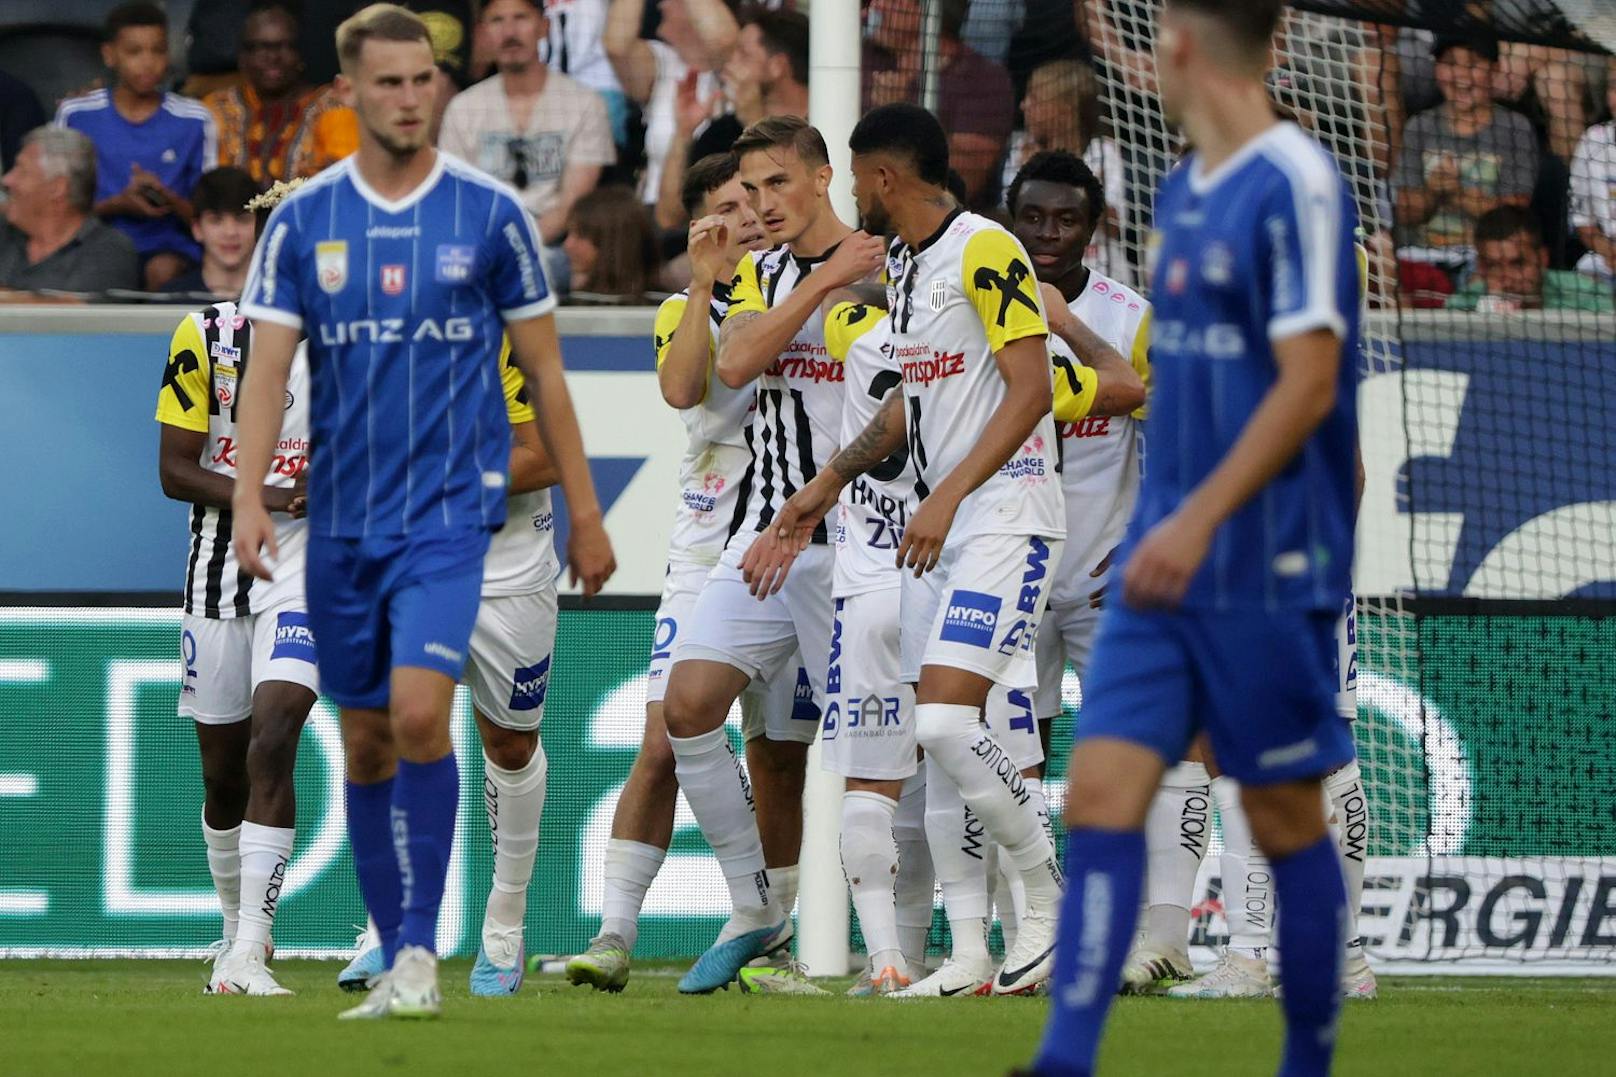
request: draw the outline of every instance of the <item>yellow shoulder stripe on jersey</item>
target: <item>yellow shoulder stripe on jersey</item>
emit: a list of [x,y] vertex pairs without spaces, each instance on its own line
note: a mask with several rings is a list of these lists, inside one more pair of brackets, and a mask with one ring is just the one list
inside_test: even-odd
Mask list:
[[1144,384],[1147,403],[1141,406],[1132,413],[1133,418],[1142,420],[1147,417],[1148,403],[1152,380],[1148,355],[1153,321],[1153,312],[1151,307],[1147,305],[1135,332],[1130,360],[1132,365]]
[[532,407],[523,372],[514,360],[508,336],[502,336],[502,346],[500,356],[500,372],[509,421],[512,426],[535,420],[535,413]]
[[964,247],[961,269],[964,290],[980,316],[991,350],[996,353],[1013,340],[1034,336],[1047,336],[1048,330],[1037,281],[1021,245],[1009,232],[999,228],[985,228],[969,237]]
[[208,358],[200,324],[201,314],[187,314],[173,333],[160,389],[155,418],[159,423],[205,434],[209,428],[211,390]]
[[1098,374],[1094,369],[1073,360],[1064,354],[1052,350],[1050,354],[1054,375],[1052,416],[1058,422],[1074,422],[1087,416],[1092,409],[1098,391]]
[[660,370],[664,363],[675,333],[682,319],[688,304],[688,297],[681,295],[673,295],[664,300],[658,308],[655,317],[653,335],[656,369]]
[[824,330],[827,354],[836,362],[845,363],[853,344],[865,334],[881,324],[884,312],[875,306],[849,301],[844,301],[833,306],[825,319]]
[[749,254],[745,254],[738,265],[732,288],[730,305],[726,314],[726,321],[740,313],[765,313],[768,309],[758,273],[757,260]]

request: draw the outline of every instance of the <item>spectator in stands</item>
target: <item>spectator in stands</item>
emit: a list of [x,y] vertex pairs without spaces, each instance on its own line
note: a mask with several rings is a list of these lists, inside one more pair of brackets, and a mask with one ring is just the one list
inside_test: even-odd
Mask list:
[[607,0],[546,0],[545,9],[550,31],[540,47],[540,56],[550,69],[568,75],[583,85],[599,93],[605,102],[615,142],[621,150],[628,145],[629,101],[605,52],[603,37],[607,16]]
[[1020,105],[1025,127],[1012,137],[1001,183],[1005,191],[1026,162],[1040,152],[1062,150],[1079,157],[1104,184],[1105,211],[1084,258],[1086,264],[1115,279],[1131,285],[1134,276],[1122,238],[1122,225],[1132,208],[1128,205],[1126,176],[1122,155],[1115,141],[1102,135],[1097,81],[1092,68],[1078,59],[1063,59],[1046,63],[1033,70]]
[[[972,208],[984,208],[997,198],[994,170],[1002,161],[1014,122],[1016,100],[1008,72],[965,45],[960,37],[968,11],[968,0],[941,0],[938,44],[939,82],[938,117],[949,136],[951,162],[965,179]],[[873,0],[868,9],[862,70],[864,108],[900,101],[918,101],[921,90],[920,75],[923,65],[922,9],[917,0]]]
[[700,97],[698,76],[691,71],[677,89],[675,109],[675,135],[663,164],[655,218],[658,227],[684,234],[687,223],[681,190],[686,164],[714,153],[727,152],[746,125],[769,115],[808,116],[809,25],[807,16],[793,11],[753,9],[743,20],[737,42],[721,75],[731,110],[713,119],[715,101]]
[[1613,118],[1589,128],[1579,141],[1570,169],[1571,224],[1587,251],[1577,263],[1577,270],[1607,279],[1616,276],[1616,59],[1608,61],[1607,102]]
[[191,196],[194,215],[192,231],[203,252],[199,267],[168,282],[160,291],[176,295],[236,299],[243,290],[255,239],[256,214],[245,206],[259,193],[259,186],[250,174],[238,167],[224,166],[203,174]]
[[1573,271],[1549,269],[1549,253],[1534,215],[1529,210],[1513,205],[1501,205],[1482,215],[1475,225],[1476,269],[1465,286],[1446,299],[1448,310],[1512,311],[1530,309],[1616,313],[1616,300],[1608,285]]
[[1563,162],[1570,162],[1580,136],[1588,124],[1587,103],[1588,61],[1598,63],[1598,58],[1540,45],[1510,42],[1502,45],[1493,83],[1493,99],[1520,112],[1544,131],[1547,151]]
[[27,84],[0,69],[0,173],[9,170],[15,162],[25,135],[46,122],[46,116],[36,94]]
[[657,240],[647,210],[628,187],[612,186],[595,190],[577,202],[568,219],[564,249],[571,267],[571,303],[644,303],[657,275],[659,256]]
[[192,212],[188,199],[200,175],[216,166],[217,130],[212,114],[200,103],[163,90],[169,64],[166,16],[158,5],[138,0],[115,7],[106,19],[101,57],[113,75],[113,87],[62,101],[54,123],[83,132],[94,142],[97,156],[96,213],[130,237],[141,259],[144,288],[153,291],[194,264],[201,253],[190,233]]
[[242,24],[238,60],[243,83],[234,87],[217,90],[202,100],[215,117],[219,132],[219,162],[244,169],[261,188],[275,181],[313,174],[357,149],[356,120],[330,86],[314,87],[302,80],[303,64],[297,52],[297,22],[284,0],[259,0]]
[[41,126],[25,135],[17,159],[2,181],[7,196],[4,224],[0,224],[0,288],[23,291],[50,290],[83,293],[136,288],[139,282],[139,262],[133,245],[126,235],[103,223],[92,214],[96,184],[96,157],[94,145],[81,132]]
[[477,32],[487,36],[494,47],[498,74],[458,94],[447,106],[439,139],[440,148],[471,163],[516,187],[526,208],[537,218],[542,241],[552,245],[560,241],[573,205],[597,186],[602,168],[615,162],[616,152],[604,99],[568,76],[550,69],[539,59],[538,44],[549,30],[539,0],[489,0],[483,7]]
[[640,199],[652,206],[658,200],[663,163],[676,136],[675,115],[678,88],[691,70],[697,72],[696,92],[704,100],[718,101],[718,76],[736,42],[740,27],[723,0],[658,0],[659,23],[656,40],[640,38],[646,0],[611,0],[603,39],[607,55],[629,99],[642,107],[646,164],[639,187]]
[[1445,103],[1410,119],[1405,130],[1400,156],[1392,178],[1400,258],[1436,264],[1453,273],[1465,267],[1472,256],[1471,235],[1475,222],[1486,212],[1501,205],[1528,205],[1538,172],[1537,141],[1529,123],[1522,116],[1494,104],[1491,93],[1498,50],[1492,39],[1444,37],[1435,42],[1436,75]]

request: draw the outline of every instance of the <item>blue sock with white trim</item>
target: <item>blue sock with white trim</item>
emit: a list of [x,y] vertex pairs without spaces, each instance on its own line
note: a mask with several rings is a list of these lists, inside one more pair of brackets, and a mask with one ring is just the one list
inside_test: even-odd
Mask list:
[[1066,851],[1066,889],[1059,928],[1054,968],[1049,985],[1050,1007],[1043,1042],[1034,1068],[1043,1077],[1085,1077],[1092,1073],[1106,1017],[1120,982],[1121,970],[1132,940],[1143,886],[1146,850],[1144,833],[1075,828],[1069,833]]
[[388,778],[381,782],[369,784],[345,783],[346,820],[355,869],[362,897],[382,943],[386,967],[390,968],[395,953],[402,914],[401,883],[398,861],[393,845],[390,814],[395,778]]
[[1327,833],[1311,846],[1283,858],[1270,858],[1279,913],[1277,927],[1282,1003],[1287,1032],[1280,1077],[1323,1077],[1330,1072],[1341,996],[1340,985],[1346,900],[1342,868],[1334,841]]

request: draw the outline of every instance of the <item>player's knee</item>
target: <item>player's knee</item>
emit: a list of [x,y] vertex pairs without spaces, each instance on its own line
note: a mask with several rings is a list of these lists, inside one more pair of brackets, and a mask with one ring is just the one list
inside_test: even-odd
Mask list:
[[395,700],[391,712],[392,733],[400,756],[407,758],[419,756],[438,758],[452,750],[449,729],[448,716],[439,709],[432,700]]
[[643,742],[634,764],[634,770],[639,772],[642,778],[656,785],[676,781],[674,756],[667,737],[667,731],[663,727],[659,736],[646,738]]
[[510,730],[497,727],[485,727],[483,731],[483,745],[485,756],[495,766],[507,771],[519,771],[525,769],[538,751],[539,739],[537,731]]
[[299,724],[266,723],[255,729],[248,749],[247,768],[252,784],[256,786],[291,782],[294,772],[300,731]]
[[1322,795],[1318,781],[1302,781],[1269,786],[1242,786],[1242,802],[1255,844],[1268,858],[1284,857],[1315,844],[1327,834]]
[[211,814],[232,818],[239,818],[245,809],[250,789],[248,775],[244,761],[204,767],[203,780],[205,802]]
[[344,744],[347,776],[349,780],[358,784],[371,784],[385,780],[393,773],[396,765],[396,756],[392,739],[385,729],[359,728],[347,725],[344,730]]
[[693,737],[708,731],[704,718],[701,694],[681,678],[670,683],[664,703],[663,714],[669,736],[681,738]]

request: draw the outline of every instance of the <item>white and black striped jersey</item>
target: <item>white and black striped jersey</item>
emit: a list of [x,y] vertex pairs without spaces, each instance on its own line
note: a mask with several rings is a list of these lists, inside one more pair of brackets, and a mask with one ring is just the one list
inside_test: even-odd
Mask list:
[[[157,422],[207,435],[199,462],[204,469],[235,478],[237,458],[236,405],[250,347],[251,323],[239,313],[234,303],[223,302],[185,316],[173,335],[159,393],[156,415]],[[279,558],[273,582],[258,581],[239,570],[232,548],[232,512],[227,508],[194,505],[190,514],[190,545],[185,580],[184,612],[217,620],[246,616],[291,603],[302,604],[306,523],[283,514],[274,515]],[[308,368],[304,343],[299,343],[289,375],[282,426],[267,485],[290,487],[307,468],[310,450],[308,418]]]
[[[752,459],[743,478],[740,500],[731,535],[748,535],[764,530],[787,499],[816,475],[836,449],[840,433],[844,383],[842,365],[830,357],[825,346],[823,316],[817,312],[806,321],[778,357],[757,379],[756,408],[745,435]],[[762,313],[784,301],[799,282],[832,252],[813,259],[797,257],[781,246],[764,252],[751,252],[739,263],[727,319],[748,313]],[[822,521],[813,536],[814,543],[827,543],[827,529]]]
[[[706,390],[701,402],[678,413],[687,430],[686,449],[679,468],[680,497],[667,555],[670,563],[717,564],[734,525],[741,498],[742,481],[751,459],[745,435],[757,397],[752,385],[731,390],[717,378],[714,369],[720,328],[731,302],[731,287],[727,284],[715,285],[708,312],[709,356]],[[654,329],[655,362],[659,371],[690,300],[687,290],[664,300],[657,312]]]

